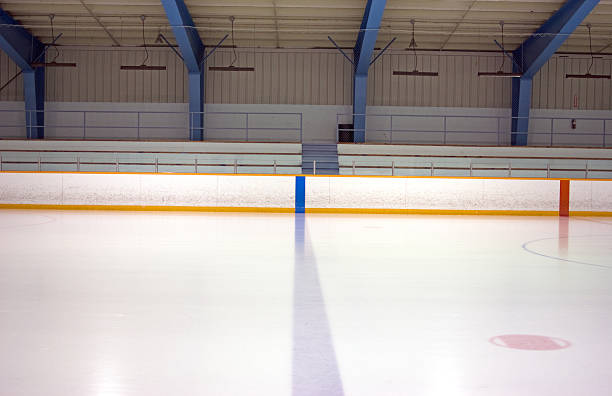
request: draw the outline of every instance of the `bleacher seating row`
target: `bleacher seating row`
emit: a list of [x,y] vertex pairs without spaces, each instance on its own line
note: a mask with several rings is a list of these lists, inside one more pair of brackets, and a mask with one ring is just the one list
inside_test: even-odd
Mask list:
[[104,172],[165,172],[188,173],[295,174],[301,173],[301,144],[273,143],[250,143],[192,142],[188,143],[166,142],[52,141],[38,141],[6,140],[0,142],[1,165],[3,170],[30,171],[81,171]]
[[574,148],[497,147],[435,146],[395,145],[367,145],[339,144],[338,148],[340,175],[385,175],[408,176],[505,177],[597,178],[612,178],[612,149]]
[[[0,140],[0,165],[2,170],[31,171],[155,172],[200,173],[283,174],[302,174],[302,145],[290,143],[181,142],[56,141],[14,140]],[[394,145],[374,144],[361,145],[348,144],[338,144],[339,171],[341,175],[361,175],[499,177],[606,178],[612,178],[612,149],[575,148],[490,147]]]

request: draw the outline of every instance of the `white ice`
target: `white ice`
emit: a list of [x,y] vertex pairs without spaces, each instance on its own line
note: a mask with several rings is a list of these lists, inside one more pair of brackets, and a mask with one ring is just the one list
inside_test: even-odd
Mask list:
[[[599,218],[343,215],[230,214],[29,211],[0,210],[0,396],[259,395],[585,395],[611,395],[612,384],[612,218]],[[550,351],[515,350],[494,345],[489,339],[504,334],[534,334],[569,340],[569,348]]]

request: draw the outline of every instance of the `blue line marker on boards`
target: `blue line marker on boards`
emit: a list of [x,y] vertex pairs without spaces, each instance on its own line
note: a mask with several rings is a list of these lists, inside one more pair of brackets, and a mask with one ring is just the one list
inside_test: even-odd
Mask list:
[[305,213],[305,176],[296,176],[295,189],[295,213]]

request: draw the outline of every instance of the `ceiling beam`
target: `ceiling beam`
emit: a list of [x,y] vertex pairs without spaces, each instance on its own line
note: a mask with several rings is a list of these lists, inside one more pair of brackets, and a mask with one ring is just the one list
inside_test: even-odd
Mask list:
[[44,46],[39,40],[34,37],[14,19],[0,7],[0,47],[19,67],[25,71],[33,71],[31,64],[44,50]]
[[205,48],[192,19],[188,9],[183,0],[161,0],[163,6],[166,12],[168,20],[173,31],[176,41],[179,46],[187,68],[190,73],[200,72],[201,68],[200,64],[204,56]]
[[276,48],[280,48],[279,28],[279,24],[278,15],[277,5],[276,1],[273,1],[274,17],[275,26],[276,34]]
[[34,37],[5,11],[0,7],[0,48],[22,69],[23,75],[24,99],[25,105],[26,127],[26,134],[28,138],[43,138],[44,134],[44,128],[45,68],[40,68],[35,69],[31,65],[34,61],[44,59],[45,47],[39,40]]
[[529,38],[514,51],[513,54],[518,64],[521,65],[524,78],[532,78],[540,69],[552,56],[583,21],[595,7],[599,2],[599,0],[569,0]]
[[355,74],[367,74],[371,58],[376,42],[386,4],[386,0],[368,0],[365,10],[360,29],[354,49],[354,54]]
[[97,23],[100,26],[113,42],[116,46],[122,46],[119,42],[102,22],[98,16],[86,5],[83,0],[79,0],[81,4],[86,10],[88,13]]
[[440,50],[443,50],[450,40],[455,32],[457,31],[459,27],[473,7],[477,1],[478,0],[474,0],[468,7],[464,14],[462,15],[461,20],[457,23],[456,24],[453,29],[447,37],[443,44],[441,45]]
[[386,4],[386,0],[368,0],[366,6],[358,37],[353,51],[354,55],[353,62],[354,66],[353,85],[353,124],[354,142],[360,143],[365,141],[365,137],[367,97],[367,87],[368,73],[374,48],[376,43],[382,19]]
[[201,141],[205,138],[204,119],[203,115],[205,100],[205,68],[202,64],[205,57],[205,47],[194,24],[193,20],[186,5],[183,0],[161,0],[174,34],[177,43],[181,51],[184,63],[188,71],[190,126],[190,140]]

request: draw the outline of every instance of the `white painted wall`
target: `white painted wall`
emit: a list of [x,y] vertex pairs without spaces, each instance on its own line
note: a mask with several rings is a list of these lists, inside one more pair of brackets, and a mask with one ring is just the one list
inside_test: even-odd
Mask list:
[[[370,106],[367,138],[369,142],[391,142],[391,132],[391,120],[393,114],[393,128],[412,132],[393,132],[393,143],[430,144],[463,144],[508,145],[510,140],[510,108],[424,107]],[[187,112],[187,103],[149,103],[49,102],[45,105],[48,110],[46,136],[50,138],[83,138],[83,111],[108,112],[108,113],[87,113],[87,139],[113,139],[126,138],[187,140],[188,136],[188,120],[185,114],[170,114],[174,112]],[[249,126],[263,130],[250,129],[248,137],[266,141],[299,141],[299,122],[301,113],[302,137],[304,142],[334,142],[336,138],[336,122],[350,122],[350,115],[337,118],[337,114],[351,114],[352,106],[271,104],[207,104],[207,138],[213,140],[246,140],[246,114],[227,115],[211,114],[216,112],[257,113],[281,113],[277,115],[250,115]],[[530,145],[550,145],[551,118],[566,118],[551,120],[554,134],[553,145],[594,146],[603,146],[603,130],[612,135],[612,111],[566,110],[533,109],[529,141]],[[0,102],[0,137],[25,137],[25,128],[3,127],[23,123],[23,102]],[[112,113],[117,111],[130,112],[151,112],[159,114],[141,114],[140,131],[136,127],[138,123],[137,114]],[[571,118],[577,118],[577,129],[571,130]],[[52,111],[75,111],[76,113],[53,114]],[[612,146],[612,136],[606,137],[606,146]],[[448,132],[444,137],[444,121]],[[213,130],[220,127],[232,130]],[[264,128],[282,128],[273,131]],[[151,128],[164,125],[163,129]],[[576,134],[571,136],[562,133]]]
[[132,206],[227,207],[293,208],[295,201],[295,177],[285,176],[182,175],[110,174],[58,173],[0,173],[0,204],[79,205],[92,205],[107,206],[111,205]]
[[306,179],[306,208],[373,209],[418,210],[472,210],[557,211],[559,207],[559,180],[522,180],[419,178],[316,177]]
[[[20,173],[0,172],[0,205],[17,205],[22,204],[49,205],[148,206],[241,208],[246,207],[291,209],[295,207],[295,176],[255,176],[155,174],[34,173]],[[554,213],[559,210],[560,195],[559,180],[466,179],[448,178],[322,177],[306,177],[306,209],[339,210],[362,209],[479,211],[533,211]],[[570,206],[573,211],[612,212],[612,182],[571,180]]]
[[579,180],[570,182],[570,211],[583,211],[606,212],[612,211],[612,182],[600,181],[593,181]]

